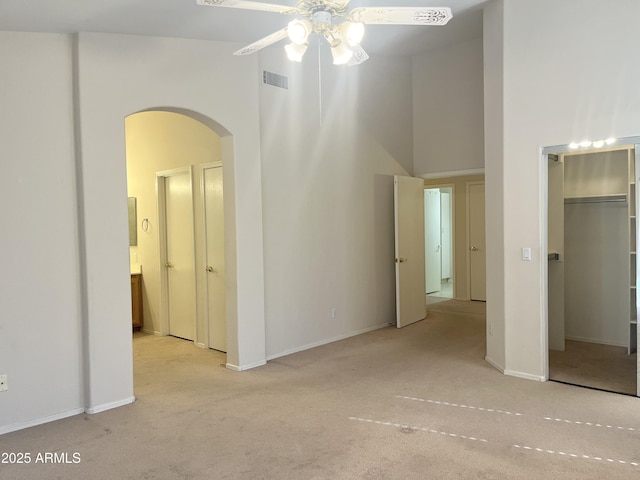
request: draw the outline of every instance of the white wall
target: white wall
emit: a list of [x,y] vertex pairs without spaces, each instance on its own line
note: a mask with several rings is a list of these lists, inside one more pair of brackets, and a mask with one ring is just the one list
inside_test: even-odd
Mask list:
[[82,411],[95,412],[133,401],[133,395],[125,157],[125,116],[149,108],[184,109],[222,134],[221,148],[225,169],[225,191],[231,196],[225,203],[234,213],[229,219],[236,241],[227,254],[234,261],[227,271],[230,283],[238,287],[230,296],[238,300],[228,308],[238,315],[237,328],[230,330],[229,365],[242,370],[265,362],[262,212],[257,74],[257,58],[237,58],[231,54],[237,46],[211,42],[83,33],[76,37],[2,32],[0,45],[2,128],[2,212],[6,235],[2,239],[5,273],[1,292],[3,312],[0,322],[0,372],[9,374],[9,391],[0,394],[0,431],[7,431]]
[[413,79],[413,96],[414,168],[416,176],[432,173],[484,169],[483,90],[483,41],[481,37],[475,39],[429,52],[412,58]]
[[[178,108],[195,112],[217,123],[219,134],[232,133],[222,139],[221,145],[225,174],[225,189],[230,201],[225,203],[236,211],[229,217],[236,241],[235,261],[226,267],[230,285],[237,285],[237,304],[228,307],[237,310],[237,328],[230,328],[228,360],[230,367],[241,369],[264,363],[264,303],[262,237],[262,210],[258,114],[257,65],[255,57],[236,57],[232,55],[235,45],[180,39],[94,34],[80,34],[78,47],[79,109],[82,127],[82,168],[84,185],[86,246],[90,276],[88,298],[90,310],[94,301],[96,311],[88,313],[97,323],[96,336],[89,339],[90,348],[99,351],[98,359],[107,358],[107,352],[130,350],[130,335],[107,329],[110,305],[128,305],[128,283],[119,283],[129,275],[128,246],[123,250],[118,239],[127,235],[126,200],[119,204],[126,194],[124,118],[132,113],[153,108]],[[100,360],[91,366],[93,377],[101,378],[112,375],[114,371],[131,371],[130,365],[103,364]],[[112,384],[108,393],[96,384],[97,396],[114,395]]]
[[[320,82],[316,49],[311,47],[300,65],[287,61],[281,48],[275,47],[261,53],[261,68],[290,77],[288,91],[263,84],[260,91],[261,144],[263,163],[266,316],[267,320],[267,354],[270,358],[377,327],[395,320],[393,245],[392,174],[406,175],[411,169],[411,81],[409,60],[375,57],[357,67],[335,67],[324,54]],[[322,109],[320,105],[319,83],[322,87]],[[332,318],[332,307],[337,309],[336,318]]]
[[[236,240],[227,253],[233,261],[226,274],[233,285],[238,326],[229,333],[229,364],[240,369],[262,364],[266,358],[264,264],[270,270],[266,314],[269,320],[269,352],[272,356],[380,326],[394,319],[392,175],[410,173],[412,161],[410,61],[381,58],[346,72],[328,65],[323,74],[323,121],[319,123],[316,64],[312,58],[303,64],[305,85],[291,88],[287,102],[280,101],[282,92],[259,87],[258,57],[234,58],[235,45],[189,40],[86,33],[74,36],[2,33],[2,88],[3,132],[12,132],[0,143],[2,157],[16,161],[3,163],[3,220],[14,236],[3,236],[4,268],[1,364],[9,376],[10,391],[0,394],[0,427],[5,431],[84,410],[95,412],[133,401],[125,151],[125,118],[132,113],[152,109],[186,112],[215,129],[221,136],[221,151],[225,169],[225,209],[232,208],[230,223]],[[261,61],[272,70],[284,69],[282,57],[265,54]],[[77,166],[74,157],[74,106],[76,123]],[[267,232],[263,258],[263,223]],[[263,218],[263,181],[266,210]],[[330,319],[334,306],[338,317]]]
[[487,296],[486,313],[486,333],[487,351],[486,360],[503,372],[505,367],[505,312],[504,233],[505,229],[504,210],[504,131],[505,127],[504,116],[504,8],[502,0],[495,0],[485,6],[483,31],[484,87],[485,173],[485,210],[492,214],[485,214],[486,248],[486,292]]
[[48,418],[78,413],[84,407],[82,370],[80,284],[77,213],[73,140],[71,71],[71,40],[68,36],[0,32],[0,222],[2,226],[0,257],[2,272],[0,279],[0,374],[8,374],[9,391],[0,392],[0,433],[43,421]]
[[[494,337],[498,328],[506,335],[504,343],[488,341],[488,355],[498,359],[504,353],[507,373],[542,378],[546,372],[546,353],[544,343],[542,292],[544,267],[542,230],[543,204],[540,147],[568,143],[586,138],[594,139],[637,135],[640,130],[640,90],[636,87],[640,72],[640,64],[628,60],[636,57],[640,36],[636,21],[640,14],[640,3],[632,0],[605,2],[594,0],[523,0],[515,2],[495,1],[485,12],[485,62],[489,56],[495,63],[492,69],[485,68],[485,104],[503,101],[503,116],[496,112],[495,117],[503,126],[486,132],[486,141],[496,152],[486,157],[487,197],[487,211],[504,220],[504,228],[492,228],[488,223],[488,286],[493,278],[504,282],[504,289],[488,291],[488,320],[493,321]],[[504,9],[503,42],[486,44],[486,35],[499,36],[493,28],[499,28],[501,9]],[[533,247],[533,262],[522,262],[520,258],[521,247]],[[503,195],[489,187],[503,185]],[[504,52],[503,62],[499,61],[501,48]],[[504,248],[496,248],[504,239]],[[504,75],[499,77],[500,65]]]

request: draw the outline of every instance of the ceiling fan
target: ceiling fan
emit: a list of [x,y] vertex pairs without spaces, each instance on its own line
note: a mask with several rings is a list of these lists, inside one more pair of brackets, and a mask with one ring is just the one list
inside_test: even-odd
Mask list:
[[360,44],[364,36],[364,24],[406,25],[444,25],[453,17],[449,7],[362,7],[349,10],[349,0],[299,0],[295,7],[245,0],[196,0],[199,5],[213,6],[272,12],[299,16],[282,29],[263,38],[235,52],[234,55],[248,55],[288,37],[291,42],[284,47],[289,60],[300,62],[307,49],[309,36],[313,33],[327,40],[331,49],[334,65],[356,65],[366,61],[369,57]]

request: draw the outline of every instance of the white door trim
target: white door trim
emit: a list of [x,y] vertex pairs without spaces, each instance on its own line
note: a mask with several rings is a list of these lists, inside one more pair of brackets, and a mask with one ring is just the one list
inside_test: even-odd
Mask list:
[[548,299],[548,250],[549,252],[548,239],[549,233],[548,226],[549,210],[548,191],[548,167],[549,155],[540,148],[540,170],[541,186],[539,194],[539,203],[541,212],[539,229],[541,237],[539,240],[542,248],[539,260],[540,278],[540,308],[541,314],[540,343],[542,351],[542,355],[540,355],[540,366],[542,373],[542,381],[549,381],[549,322]]
[[[169,334],[168,276],[166,267],[167,257],[166,193],[165,182],[166,177],[188,174],[191,190],[191,199],[193,205],[193,168],[190,166],[156,172],[156,190],[158,214],[159,263],[160,281],[160,335],[165,336]],[[196,294],[198,289],[197,276],[195,274],[194,283],[195,286],[193,299],[195,311],[194,326],[195,337],[193,341],[196,343],[198,336],[197,328],[198,308]],[[195,238],[194,221],[193,214],[194,210],[192,207],[192,213],[190,221],[194,240],[193,251],[195,252]],[[195,268],[195,253],[194,255],[194,272],[196,272]]]

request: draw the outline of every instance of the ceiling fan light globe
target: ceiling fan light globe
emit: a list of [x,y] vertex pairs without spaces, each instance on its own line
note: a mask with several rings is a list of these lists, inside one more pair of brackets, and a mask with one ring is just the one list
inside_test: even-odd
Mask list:
[[287,30],[289,39],[295,44],[299,45],[303,45],[307,43],[308,38],[312,30],[312,25],[308,20],[302,19],[296,19],[289,22]]
[[304,55],[307,49],[307,45],[300,45],[293,43],[285,45],[285,51],[289,60],[296,62],[301,62]]
[[365,31],[364,24],[359,22],[354,22],[346,21],[341,24],[341,29],[343,38],[345,38],[348,44],[353,47],[359,45],[363,39]]
[[344,41],[331,48],[331,51],[334,65],[342,65],[346,64],[350,61],[353,56],[353,52],[347,45]]

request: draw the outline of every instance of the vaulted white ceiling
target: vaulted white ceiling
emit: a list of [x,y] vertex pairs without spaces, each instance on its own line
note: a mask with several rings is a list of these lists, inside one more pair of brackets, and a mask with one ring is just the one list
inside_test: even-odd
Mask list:
[[[195,0],[0,0],[0,30],[61,33],[94,32],[176,37],[235,42],[242,45],[251,43],[285,26],[292,17],[275,13],[203,6],[197,5]],[[350,7],[371,6],[450,6],[455,17],[445,26],[401,26],[369,25],[362,45],[369,53],[391,55],[410,55],[478,37],[482,34],[482,5],[487,0],[351,0]],[[264,2],[295,6],[296,0],[264,0]]]

